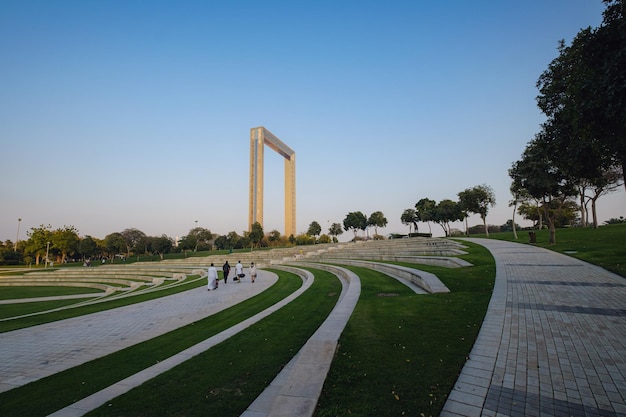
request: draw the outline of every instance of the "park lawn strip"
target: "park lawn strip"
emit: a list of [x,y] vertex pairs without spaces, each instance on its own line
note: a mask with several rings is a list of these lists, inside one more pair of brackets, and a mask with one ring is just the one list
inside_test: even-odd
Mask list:
[[77,307],[64,309],[57,311],[49,311],[63,307],[68,306],[67,300],[42,302],[40,308],[32,309],[34,303],[6,304],[2,306],[2,313],[0,318],[18,317],[24,314],[43,313],[26,317],[22,317],[12,320],[0,321],[0,333],[52,322],[116,308],[154,299],[161,297],[178,293],[206,285],[206,279],[200,279],[196,276],[189,276],[189,282],[151,292],[141,293],[132,296],[119,298],[113,298],[109,300],[86,305],[84,299],[78,300],[71,300],[70,305],[77,304]]
[[418,295],[397,281],[379,272],[357,267],[348,267],[360,276],[362,288],[361,297],[340,339],[340,345],[325,383],[315,415],[319,417],[346,415],[414,416],[439,414],[472,348],[488,306],[495,279],[495,264],[489,252],[481,246],[468,244],[470,255],[462,256],[475,266],[462,268],[446,268],[434,266],[403,264],[436,274],[452,292],[445,294]]
[[149,340],[28,384],[0,394],[0,416],[12,416],[17,410],[24,416],[45,416],[109,386],[210,337],[264,310],[300,288],[303,280],[297,275],[281,271],[272,271],[279,275],[279,280],[267,290],[249,299],[209,317]]
[[0,286],[0,300],[7,300],[31,298],[70,295],[100,293],[105,294],[102,289],[86,287],[62,286],[23,286]]
[[315,274],[315,281],[309,289],[296,299],[276,312],[234,336],[203,353],[164,373],[93,411],[88,416],[217,416],[228,416],[241,415],[291,359],[324,321],[335,305],[341,292],[341,282],[332,274],[324,271],[309,269]]

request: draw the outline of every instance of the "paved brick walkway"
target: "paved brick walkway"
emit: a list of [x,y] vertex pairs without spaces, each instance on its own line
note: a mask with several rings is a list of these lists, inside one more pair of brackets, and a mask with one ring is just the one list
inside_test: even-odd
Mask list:
[[626,279],[570,257],[532,246],[487,239],[471,239],[490,250],[496,260],[497,274],[495,287],[488,311],[477,341],[441,415],[445,417],[468,416],[626,416]]

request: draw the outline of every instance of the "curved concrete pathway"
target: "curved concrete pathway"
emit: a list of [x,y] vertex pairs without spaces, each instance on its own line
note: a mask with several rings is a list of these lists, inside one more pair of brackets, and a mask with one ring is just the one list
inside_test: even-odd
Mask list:
[[494,255],[497,270],[495,286],[488,310],[477,340],[441,414],[445,417],[468,416],[626,416],[626,279],[579,260],[534,246],[488,239],[468,239],[486,247]]
[[[209,293],[203,288],[115,310],[116,314],[104,312],[34,327],[3,334],[8,336],[2,347],[15,352],[23,350],[19,356],[3,356],[4,349],[0,349],[0,380],[5,390],[79,364],[176,328],[216,312],[266,289],[276,281],[276,275],[259,269],[259,277],[254,285],[229,284]],[[343,289],[338,303],[325,321],[280,374],[243,415],[249,416],[312,416],[333,357],[339,337],[358,299],[360,291],[360,281],[356,275],[342,268],[319,265],[320,269],[328,269],[342,280]],[[281,308],[303,293],[314,281],[314,275],[304,269],[283,267],[303,277],[304,284],[300,289],[269,308],[230,328],[144,370],[49,415],[56,417],[79,417],[90,411],[221,342]],[[95,346],[106,343],[111,336],[123,344],[108,345],[104,350],[95,350]],[[62,340],[79,341],[78,349],[70,350],[67,345],[57,346]],[[41,344],[37,348],[28,335],[34,331],[39,335]],[[158,329],[151,326],[158,321],[163,321]],[[6,379],[5,373],[11,372],[16,376]],[[96,321],[100,326],[92,328]],[[36,373],[31,369],[35,365]]]
[[[314,414],[317,403],[337,348],[339,338],[358,301],[361,290],[360,280],[357,275],[347,269],[335,266],[311,263],[306,266],[329,271],[342,280],[342,292],[339,300],[327,318],[294,357],[261,394],[247,409],[241,416],[246,417],[310,417]],[[290,270],[290,266],[282,269]]]
[[163,334],[209,316],[257,294],[274,284],[278,280],[276,275],[266,271],[259,271],[259,277],[253,286],[248,280],[240,284],[236,283],[221,284],[218,290],[208,292],[205,286],[169,296],[127,306],[0,334],[0,393],[103,356]]

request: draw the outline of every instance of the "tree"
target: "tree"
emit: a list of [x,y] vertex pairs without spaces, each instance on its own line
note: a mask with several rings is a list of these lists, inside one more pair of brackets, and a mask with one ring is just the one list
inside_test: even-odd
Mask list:
[[116,254],[125,253],[126,247],[126,242],[123,236],[119,232],[115,232],[105,236],[103,244],[109,256],[112,261],[114,260]]
[[315,239],[310,235],[302,233],[302,234],[297,235],[295,238],[295,244],[299,246],[304,245],[311,245],[315,243]]
[[144,253],[146,249],[146,239],[147,237],[145,233],[135,228],[130,228],[123,230],[120,234],[124,239],[126,246],[126,258],[130,257],[131,251],[135,253]]
[[624,52],[626,45],[626,7],[623,0],[603,0],[607,7],[603,13],[603,24],[594,32],[590,41],[584,63],[593,69],[593,77],[586,79],[582,86],[593,99],[588,101],[582,101],[587,119],[597,133],[597,136],[604,146],[614,157],[617,165],[622,166],[622,177],[626,177],[626,77],[624,77],[624,68],[626,68],[626,56]]
[[513,212],[511,221],[513,234],[515,239],[518,240],[517,229],[517,225],[515,222],[515,216],[517,211],[518,205],[522,203],[528,199],[528,195],[526,194],[524,189],[520,185],[513,181],[510,187],[510,191],[513,197],[513,199],[509,201],[509,207],[513,207]]
[[209,229],[200,227],[198,227],[193,229],[189,232],[195,237],[196,244],[195,251],[199,250],[210,250],[212,247],[212,243],[214,236]]
[[[621,170],[614,166],[613,168],[605,171],[601,175],[601,179],[599,179],[593,184],[588,185],[590,195],[585,198],[587,193],[583,191],[580,191],[582,209],[581,210],[581,217],[584,225],[589,225],[587,205],[591,201],[592,221],[593,228],[598,228],[598,223],[596,203],[600,196],[608,194],[616,190],[621,187],[624,180]],[[579,187],[583,187],[582,183]]]
[[365,230],[367,226],[367,218],[362,212],[358,211],[356,212],[349,212],[346,216],[343,222],[344,230],[349,231],[347,230],[352,230],[354,234],[354,238],[356,239],[358,229],[359,230]]
[[330,236],[326,235],[327,234],[323,234],[319,237],[318,242],[318,243],[322,244],[331,243],[331,239]]
[[444,199],[435,206],[432,216],[432,220],[440,225],[443,229],[446,237],[451,235],[451,222],[462,220],[463,216],[461,209],[458,203],[448,199]]
[[373,226],[375,229],[375,235],[378,235],[378,230],[377,232],[378,227],[384,228],[387,224],[388,222],[386,218],[382,212],[380,211],[375,211],[375,212],[371,214],[367,221],[367,225],[369,226]]
[[272,243],[274,244],[280,242],[281,235],[279,231],[275,229],[271,231],[268,237],[268,240]]
[[489,233],[487,225],[486,218],[489,208],[490,207],[494,207],[496,202],[493,190],[488,185],[484,184],[462,191],[458,195],[460,200],[461,208],[475,214],[479,214],[479,215],[483,221],[484,228],[486,236],[489,237]]
[[202,227],[196,227],[189,230],[187,235],[182,237],[179,242],[179,247],[184,250],[187,249],[197,252],[198,249],[203,250],[211,250],[211,243],[214,237],[210,230]]
[[264,236],[264,233],[263,228],[259,222],[254,222],[256,223],[252,224],[251,229],[248,235],[249,238],[252,245],[257,246],[258,246]]
[[338,241],[337,236],[342,235],[343,231],[341,224],[337,223],[333,223],[329,228],[329,235],[333,236],[333,240],[334,242]]
[[25,254],[35,257],[36,265],[39,265],[40,260],[46,253],[49,242],[51,242],[51,237],[52,233],[50,225],[45,226],[41,225],[35,229],[34,227],[27,233],[28,239],[25,246]]
[[543,216],[542,215],[542,211],[540,206],[532,202],[528,201],[524,201],[518,206],[517,213],[521,215],[525,220],[533,221],[533,228],[540,229],[542,228],[541,224]]
[[459,198],[458,205],[459,209],[461,213],[461,217],[465,224],[465,234],[468,235],[470,234],[468,223],[469,214],[471,213],[470,206],[474,198],[470,189],[465,190],[457,194]]
[[418,231],[418,227],[417,223],[418,219],[415,209],[409,208],[410,209],[405,209],[401,216],[400,220],[401,220],[402,224],[410,226],[409,227],[409,233],[411,233],[411,226],[413,226],[414,233]]
[[78,230],[73,227],[75,226],[64,226],[53,231],[51,235],[51,240],[56,251],[61,257],[61,262],[65,262],[68,255],[77,252],[80,239],[78,235]]
[[308,230],[306,234],[310,236],[317,236],[321,234],[321,231],[322,229],[320,225],[317,221],[313,221],[309,226]]
[[97,252],[98,248],[96,240],[88,235],[80,240],[78,247],[78,253],[82,256],[83,260],[89,258],[93,257]]
[[153,253],[159,254],[161,260],[164,260],[164,255],[170,252],[173,246],[173,241],[166,235],[164,234],[158,237],[153,237],[149,238],[150,247]]
[[429,228],[429,233],[433,234],[432,233],[430,221],[434,221],[434,215],[435,209],[437,205],[436,201],[426,198],[422,198],[417,202],[415,206],[416,212],[416,216],[419,221],[427,223]]
[[228,248],[228,244],[227,237],[224,235],[220,235],[215,239],[214,243],[218,250],[223,250]]
[[227,240],[229,247],[229,248],[236,249],[240,249],[244,247],[243,242],[243,238],[234,231],[232,231],[227,234]]
[[537,83],[540,93],[537,99],[538,105],[548,118],[548,122],[555,126],[561,133],[558,138],[561,144],[560,151],[568,160],[576,161],[570,166],[583,173],[580,178],[592,179],[599,166],[604,169],[612,165],[621,166],[623,177],[626,167],[626,96],[626,79],[623,75],[626,67],[626,55],[624,51],[626,43],[626,26],[624,0],[603,0],[606,6],[601,27],[593,29],[589,27],[581,30],[568,47],[562,39],[559,44],[559,56],[553,60],[542,74]]
[[554,163],[550,147],[550,141],[545,140],[546,135],[550,135],[550,129],[545,129],[534,137],[536,138],[528,144],[520,160],[514,163],[508,174],[515,183],[529,195],[541,202],[543,217],[547,220],[550,231],[550,244],[556,243],[556,218],[567,200],[576,194],[572,179]]
[[17,245],[10,241],[11,240],[7,240],[3,243],[0,243],[0,265],[17,265],[20,263],[22,256],[18,249]]

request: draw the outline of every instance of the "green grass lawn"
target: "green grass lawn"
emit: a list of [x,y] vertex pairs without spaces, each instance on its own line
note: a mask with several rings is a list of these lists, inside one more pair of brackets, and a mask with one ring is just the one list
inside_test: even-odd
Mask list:
[[470,351],[479,330],[489,302],[495,278],[494,260],[485,248],[470,243],[471,254],[462,257],[475,265],[473,267],[452,269],[420,265],[406,265],[435,273],[451,290],[449,294],[418,295],[394,279],[369,269],[350,267],[361,278],[362,292],[359,302],[340,339],[340,347],[333,362],[316,411],[316,417],[339,416],[421,416],[438,415]]
[[327,272],[315,270],[315,280],[312,286],[298,298],[273,314],[204,353],[197,356],[88,414],[93,416],[239,416],[264,389],[322,323],[335,305],[341,290],[341,284],[335,276]]
[[42,297],[70,295],[85,294],[89,293],[91,294],[104,293],[104,291],[96,288],[82,287],[44,286],[31,286],[27,287],[19,286],[0,286],[0,300],[5,300]]

